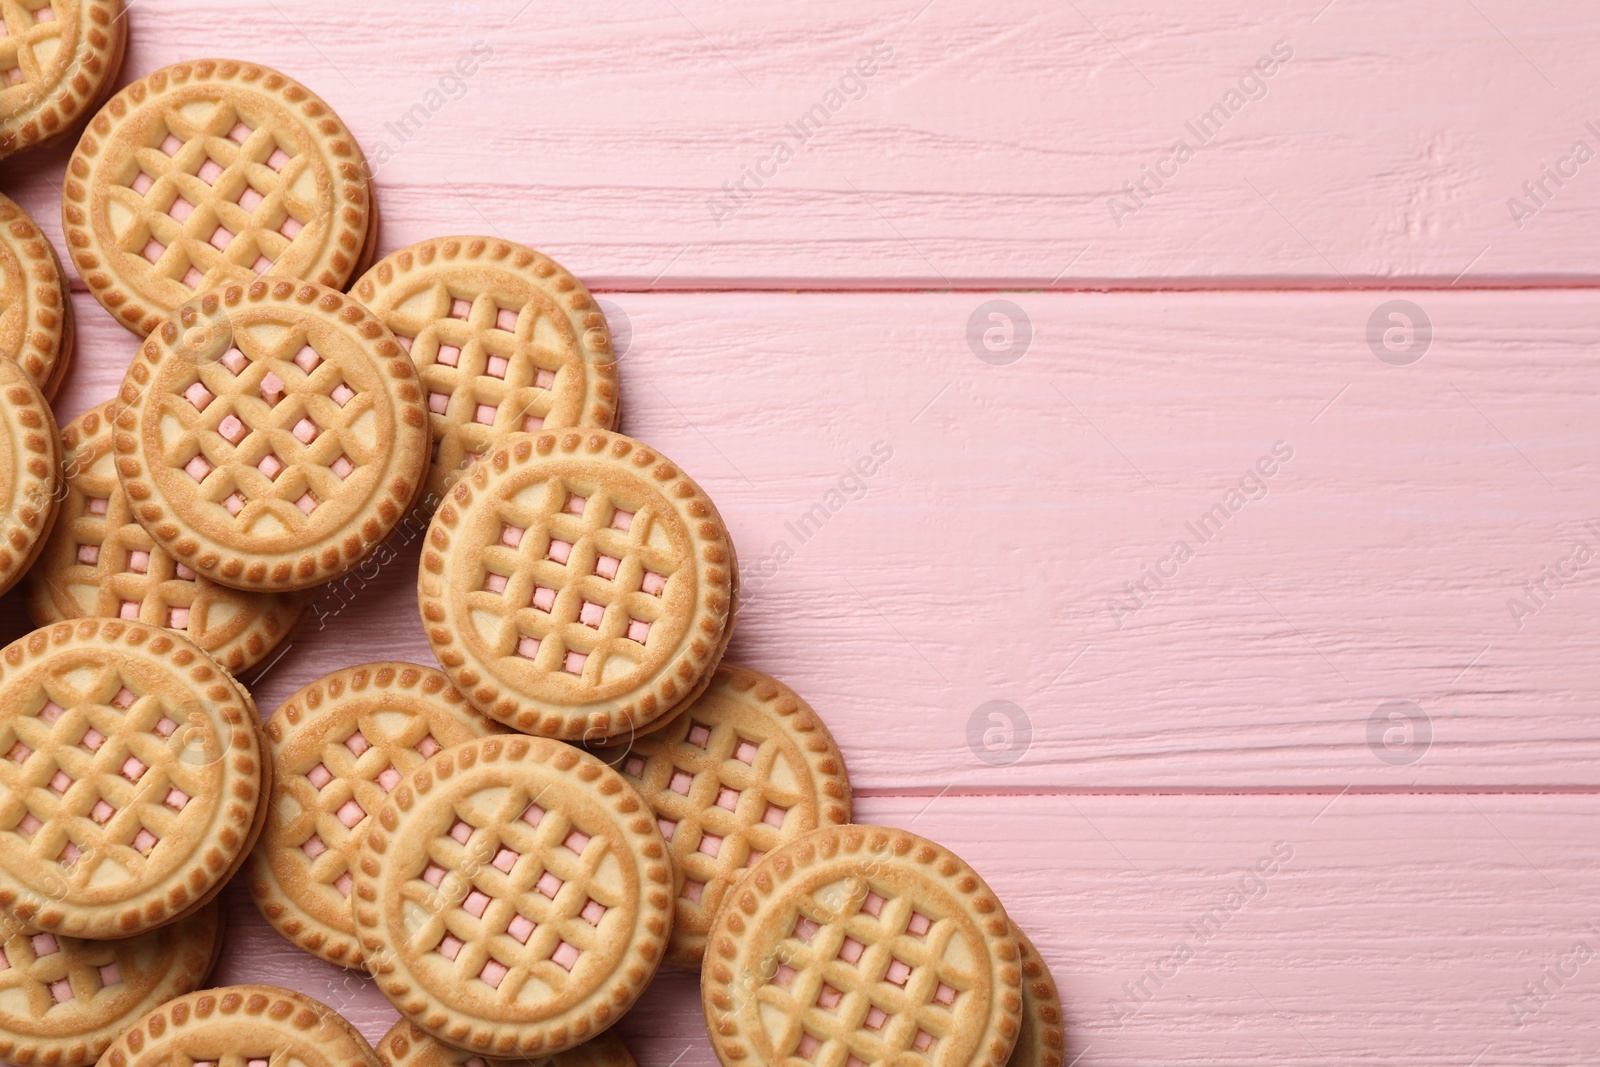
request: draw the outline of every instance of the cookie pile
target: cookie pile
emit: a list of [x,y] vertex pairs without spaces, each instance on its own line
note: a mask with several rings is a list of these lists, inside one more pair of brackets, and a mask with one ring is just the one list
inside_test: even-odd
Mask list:
[[[447,235],[378,259],[375,192],[358,142],[326,103],[293,79],[258,64],[206,59],[161,69],[109,96],[128,22],[117,0],[7,0],[0,63],[12,62],[0,155],[42,141],[91,111],[61,186],[67,251],[93,298],[139,339],[119,392],[58,431],[48,403],[72,358],[72,317],[58,258],[22,209],[0,197],[0,387],[6,426],[0,458],[0,591],[23,579],[35,631],[0,651],[0,1057],[64,1067],[160,1062],[265,1067],[279,1057],[354,1067],[479,1067],[556,1056],[565,1067],[633,1067],[612,1029],[665,964],[699,971],[708,1037],[723,1064],[1061,1065],[1061,1008],[1047,969],[980,876],[943,847],[904,831],[852,824],[851,786],[839,748],[818,714],[781,681],[722,661],[738,614],[737,552],[713,501],[671,458],[617,431],[620,389],[606,318],[583,284],[546,256],[502,239]],[[294,693],[264,721],[236,674],[264,660],[287,636],[319,587],[368,560],[405,518],[429,521],[419,561],[417,612],[439,668],[380,660],[340,669]],[[292,944],[328,962],[368,973],[402,1018],[374,1049],[337,1013],[295,992],[264,986],[202,989],[224,941],[216,895],[238,873],[262,914]]]

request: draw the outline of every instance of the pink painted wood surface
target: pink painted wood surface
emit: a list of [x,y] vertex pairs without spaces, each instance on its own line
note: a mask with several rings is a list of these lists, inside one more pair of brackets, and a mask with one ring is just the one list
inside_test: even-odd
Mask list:
[[[859,818],[910,828],[958,850],[991,883],[1050,964],[1067,1006],[1069,1055],[1081,1065],[1240,1064],[1311,1067],[1354,1062],[1424,1067],[1517,1067],[1594,1062],[1594,1020],[1600,1016],[1600,850],[1593,833],[1592,797],[1451,795],[1251,797],[946,797],[864,800]],[[231,952],[218,981],[271,980],[293,985],[345,1012],[370,1037],[380,1036],[396,1017],[368,981],[300,954],[270,930],[237,887],[231,889]],[[663,971],[619,1028],[643,1067],[712,1067],[715,1062],[701,1024],[696,977]]]
[[[707,486],[739,542],[747,597],[730,657],[779,675],[808,697],[837,733],[861,797],[857,815],[942,840],[988,877],[1057,973],[1077,1064],[1561,1064],[1600,1061],[1595,795],[1600,780],[1594,560],[1536,598],[1523,587],[1600,540],[1596,499],[1592,293],[1550,288],[1596,280],[1600,160],[1556,186],[1545,176],[1582,140],[1599,152],[1595,12],[1575,0],[1306,4],[986,5],[628,3],[603,11],[554,5],[345,5],[279,0],[249,16],[212,0],[139,0],[125,80],[182,58],[223,53],[279,66],[324,94],[378,157],[385,251],[440,232],[499,232],[550,252],[600,291],[623,340],[624,429],[661,447]],[[329,590],[282,656],[247,676],[264,711],[327,670],[380,656],[432,661],[414,614],[415,540],[388,565]],[[319,995],[377,1038],[395,1016],[369,983],[294,951],[231,888],[232,937],[216,981],[273,981]],[[1192,161],[1117,227],[1108,202],[1281,38],[1295,55]],[[644,1067],[711,1065],[692,976],[664,973],[621,1028]],[[880,39],[895,51],[793,160],[718,226],[707,200],[757,160]],[[135,342],[79,291],[80,362],[56,406],[63,421],[113,393]],[[58,238],[62,146],[0,163],[0,184]],[[1366,336],[1377,305],[1401,297],[1424,307],[1435,336],[1417,364],[1381,363]],[[992,298],[1021,306],[1033,339],[1015,363],[984,363],[968,342],[971,316]],[[495,56],[401,146],[390,129],[481,39]],[[1295,454],[1203,544],[1186,530],[1282,440]],[[1136,611],[1109,608],[1181,539],[1194,551]],[[908,292],[1003,286],[1217,289],[1184,293]],[[1010,741],[980,707],[1008,701],[1029,717],[1031,742]],[[1229,895],[1279,841],[1294,855],[1244,900]],[[1222,928],[1179,967],[1170,955],[1219,910]],[[859,488],[845,477],[881,441],[894,452]],[[15,593],[0,601],[0,639],[27,629]],[[1515,225],[1506,200],[1518,193],[1539,211]],[[1391,700],[1419,717],[1371,720]]]
[[[745,601],[730,656],[783,676],[830,718],[851,724],[841,743],[865,788],[933,793],[947,785],[996,790],[1406,788],[1422,785],[1591,788],[1600,780],[1600,639],[1594,630],[1596,560],[1520,619],[1507,600],[1535,607],[1524,587],[1583,543],[1598,551],[1593,404],[1600,368],[1578,354],[1597,337],[1587,293],[1415,293],[1434,323],[1433,348],[1412,367],[1381,363],[1366,344],[1366,320],[1387,293],[1015,294],[1036,330],[1031,350],[1008,367],[980,362],[967,345],[967,319],[986,294],[615,294],[633,332],[622,366],[625,431],[657,444],[707,486],[739,543]],[[265,708],[357,652],[431,661],[415,610],[415,535],[394,561],[327,589],[294,645],[255,685]],[[65,417],[112,395],[133,340],[81,294],[82,362],[57,407]],[[1032,746],[1010,766],[990,766],[969,749],[968,720],[991,700],[1014,702],[1032,721]],[[1206,544],[1189,529],[1281,441],[1293,454]],[[1385,702],[1411,701],[1428,720],[1413,737],[1384,725],[1376,735],[1402,747],[1376,756],[1368,722]],[[866,479],[852,469],[879,441],[894,454]],[[1143,581],[1151,592],[1133,612],[1125,586]],[[1144,568],[1177,568],[1157,589]],[[1194,558],[1176,566],[1175,542],[1189,543]]]
[[[1600,153],[1596,11],[1583,1],[1313,0],[1293,5],[1172,0],[1132,5],[1015,0],[994,4],[881,0],[823,7],[798,0],[749,5],[633,0],[605,8],[505,0],[473,5],[278,0],[241,21],[214,0],[145,0],[135,6],[127,72],[138,76],[178,58],[222,53],[272,64],[305,81],[332,103],[376,160],[389,247],[437,234],[440,222],[528,239],[597,287],[1192,285],[1316,286],[1401,278],[1436,285],[1594,281],[1600,254],[1585,236],[1600,226],[1600,159],[1581,166],[1571,154],[1577,141]],[[56,181],[68,148],[0,164],[0,179],[58,236]],[[1281,40],[1294,54],[1260,89],[1239,82]],[[778,165],[777,148],[800,143],[787,129],[819,104],[825,109],[795,157]],[[494,52],[468,81],[444,80],[477,41]],[[1219,103],[1227,118],[1203,140],[1186,128]],[[1170,163],[1178,139],[1199,147],[1185,164]],[[1517,225],[1507,204],[1515,196],[1534,214]],[[839,87],[862,60],[875,73]],[[1123,185],[1144,181],[1151,192],[1134,199]],[[1137,211],[1117,217],[1112,196]]]

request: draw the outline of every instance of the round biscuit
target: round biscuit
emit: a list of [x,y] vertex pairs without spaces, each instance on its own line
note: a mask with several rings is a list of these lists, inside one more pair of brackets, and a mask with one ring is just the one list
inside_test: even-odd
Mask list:
[[342,669],[313,682],[291,695],[263,725],[275,773],[267,824],[252,853],[244,878],[258,909],[281,934],[306,951],[336,965],[359,968],[362,959],[350,910],[351,871],[369,818],[400,780],[442,749],[504,729],[472,708],[439,670],[400,662],[380,662]]
[[357,281],[350,291],[389,328],[412,357],[427,393],[434,452],[423,506],[432,512],[467,466],[512,432],[589,427],[613,430],[618,417],[618,382],[609,331],[602,311],[582,283],[548,257],[519,244],[479,235],[429,239],[387,255]]
[[723,662],[706,690],[679,716],[625,744],[599,749],[596,754],[623,774],[650,806],[669,845],[678,877],[676,914],[666,962],[693,969],[701,965],[707,932],[728,891],[765,854],[819,827],[847,824],[851,817],[851,788],[844,761],[832,736],[809,705],[788,687],[763,673]]
[[777,1065],[797,1057],[810,1062],[925,1063],[933,1067],[1005,1067],[1018,1036],[1022,1007],[1022,967],[1015,931],[995,895],[975,872],[947,849],[904,830],[854,825],[819,829],[767,855],[733,890],[712,924],[702,971],[702,1005],[714,1051],[723,1065]]
[[25,573],[42,550],[59,510],[62,479],[61,444],[52,410],[38,387],[18,362],[0,358],[0,594],[11,588]]
[[27,580],[27,602],[31,618],[37,627],[88,617],[120,618],[179,630],[231,672],[245,671],[267,657],[288,634],[313,598],[311,591],[278,593],[238,591],[216,583],[172,559],[133,518],[130,502],[117,479],[112,452],[112,428],[119,403],[110,400],[82,414],[62,430],[64,486],[58,519]]
[[125,53],[127,32],[126,8],[122,0],[52,0],[44,5],[6,4],[4,14],[8,68],[0,73],[0,159],[66,133],[101,104],[112,90]]
[[87,619],[36,630],[0,650],[0,908],[20,923],[48,932],[90,938],[129,937],[177,919],[210,901],[242,862],[264,819],[262,790],[271,786],[255,708],[235,681],[192,642],[170,630],[108,619]]
[[606,1030],[632,1006],[661,963],[673,916],[672,871],[665,844],[640,796],[615,771],[573,746],[543,738],[504,734],[442,750],[394,788],[364,834],[354,874],[353,911],[363,954],[378,987],[405,1017],[444,1043],[490,1057],[523,1058],[562,1052]]
[[688,476],[654,449],[621,434],[599,430],[514,434],[465,472],[430,524],[419,567],[419,609],[433,652],[457,686],[480,710],[522,732],[593,743],[640,731],[679,712],[706,687],[732,633],[737,603],[737,560],[725,526],[713,503]]
[[124,327],[143,337],[195,294],[262,275],[310,281],[341,290],[356,273],[371,226],[372,192],[368,165],[357,142],[329,105],[291,77],[258,64],[203,58],[162,68],[122,88],[88,123],[68,165],[62,200],[67,249],[90,292]]
[[113,439],[117,474],[136,519],[158,546],[197,573],[230,588],[269,592],[303,589],[331,580],[356,567],[384,540],[408,510],[427,467],[428,429],[415,369],[391,336],[365,309],[344,295],[312,283],[262,278],[205,293],[178,309],[140,346],[121,387]]
[[89,940],[28,930],[7,919],[0,931],[0,952],[7,966],[0,968],[0,1055],[13,1063],[76,1067],[92,1064],[124,1028],[157,1006],[203,985],[223,941],[224,924],[221,906],[215,902],[170,925],[126,939]]

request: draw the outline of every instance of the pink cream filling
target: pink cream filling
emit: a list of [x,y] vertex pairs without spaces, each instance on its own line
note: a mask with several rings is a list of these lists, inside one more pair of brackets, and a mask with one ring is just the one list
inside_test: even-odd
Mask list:
[[274,373],[269,371],[263,377],[259,385],[259,395],[269,405],[275,405],[283,399],[285,392],[285,383]]

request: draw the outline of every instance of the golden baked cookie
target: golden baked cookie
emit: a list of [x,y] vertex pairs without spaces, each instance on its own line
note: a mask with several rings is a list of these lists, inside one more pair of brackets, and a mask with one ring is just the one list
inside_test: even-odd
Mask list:
[[62,134],[99,105],[112,89],[125,52],[127,21],[122,0],[6,0],[0,4],[0,158]]
[[180,630],[228,671],[240,672],[265,659],[287,634],[315,595],[310,591],[279,593],[245,592],[219,585],[173,560],[134,519],[130,503],[117,478],[112,453],[112,425],[118,403],[112,400],[83,413],[62,431],[65,483],[59,517],[27,581],[29,612],[36,626],[88,617],[120,618]]
[[70,358],[73,341],[71,306],[66,283],[54,247],[20,206],[0,194],[0,356],[18,362],[48,399],[54,396]]
[[635,790],[595,757],[550,739],[508,735],[481,739],[441,751],[395,788],[361,840],[352,905],[363,953],[380,989],[403,1015],[434,1037],[461,1049],[507,1058],[552,1054],[584,1042],[610,1026],[633,1004],[657,969],[671,928],[673,874],[663,839]]
[[263,788],[271,788],[253,705],[230,676],[187,639],[169,630],[103,618],[38,629],[0,651],[0,908],[20,922],[45,931],[89,938],[129,937],[170,921],[206,903],[241,863],[259,831]]
[[340,670],[313,682],[291,696],[264,725],[275,772],[267,825],[251,856],[245,878],[257,907],[276,929],[295,944],[329,962],[357,968],[362,960],[350,911],[351,870],[369,817],[403,778],[440,750],[504,729],[471,707],[440,671],[407,663],[381,662]]
[[21,578],[41,551],[57,515],[62,479],[61,446],[52,410],[36,384],[16,361],[0,359],[0,448],[0,594],[9,589]]
[[63,325],[59,352],[49,379],[42,389],[46,397],[53,401],[58,393],[75,360],[76,336],[76,314],[70,295],[70,286],[65,280],[65,274],[55,247],[51,244],[48,249],[56,271],[63,279],[62,285],[64,296],[62,308]]
[[560,1053],[528,1059],[505,1059],[485,1058],[439,1041],[406,1019],[400,1019],[375,1046],[382,1067],[636,1067],[636,1062],[622,1040],[609,1030],[581,1044]]
[[999,902],[980,877],[948,850],[905,831],[867,826],[821,828],[767,855],[732,891],[712,926],[702,973],[702,1002],[713,1048],[723,1065],[891,1063],[955,1067],[1005,1067],[1017,1038],[1022,1008],[1020,957],[1014,929]]
[[13,1063],[76,1067],[93,1064],[121,1031],[155,1007],[203,985],[223,940],[224,925],[221,905],[215,902],[178,921],[129,939],[87,940],[26,929],[8,918],[0,923],[0,1055]]
[[666,962],[699,968],[708,931],[727,892],[766,853],[818,827],[847,824],[851,817],[851,789],[843,760],[831,734],[804,700],[783,684],[759,672],[722,663],[709,686],[681,715],[626,744],[598,750],[597,755],[624,775],[654,813],[669,845],[679,879],[676,914]]
[[713,503],[687,475],[649,446],[614,432],[591,430],[514,435],[470,468],[432,519],[419,570],[419,605],[427,636],[440,663],[469,700],[491,716],[521,731],[570,740],[599,741],[640,730],[679,711],[706,687],[731,635],[735,615],[737,566],[732,543]]
[[425,473],[429,443],[426,416],[414,367],[388,331],[350,298],[316,284],[265,278],[206,293],[183,306],[141,345],[122,385],[114,440],[117,473],[138,520],[159,547],[198,574],[235,589],[280,592],[317,585],[351,570],[382,542],[407,511]]
[[265,274],[342,289],[357,271],[374,221],[368,165],[353,136],[327,104],[298,82],[270,68],[227,60],[206,59],[167,66],[123,88],[91,119],[72,157],[63,188],[63,215],[67,248],[91,294],[123,325],[142,337],[194,294]]
[[1053,979],[1047,966],[1033,944],[1023,932],[1012,924],[1021,955],[1022,981],[1022,1013],[1019,1033],[1008,1067],[1061,1067],[1064,1062],[1065,1038],[1062,1005]]
[[100,1067],[269,1067],[379,1067],[376,1056],[359,1031],[333,1009],[301,993],[269,985],[239,985],[197,991],[178,998],[154,1010],[119,1036],[99,1061]]
[[395,334],[415,362],[427,393],[434,447],[425,505],[431,511],[444,498],[465,467],[511,433],[544,429],[615,428],[618,412],[618,384],[609,331],[602,311],[583,285],[552,260],[525,246],[494,238],[465,236],[430,239],[392,253],[367,272],[350,290]]

